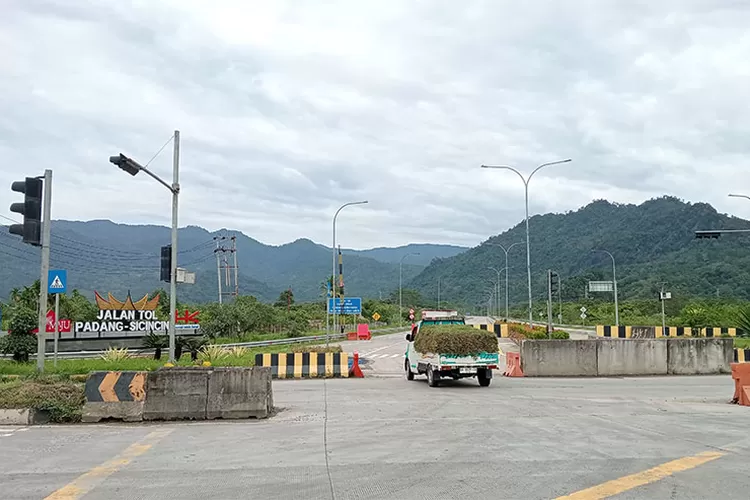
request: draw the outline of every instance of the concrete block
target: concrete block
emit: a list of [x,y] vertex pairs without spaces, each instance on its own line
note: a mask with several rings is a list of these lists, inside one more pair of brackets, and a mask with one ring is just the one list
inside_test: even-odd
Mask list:
[[730,364],[733,360],[733,338],[681,338],[681,339],[668,339],[668,373],[676,375],[722,374],[731,372]]
[[597,341],[597,357],[598,361],[597,370],[599,376],[644,375],[666,375],[668,371],[667,366],[667,342],[663,340],[649,339],[606,339],[602,338]]
[[521,347],[521,364],[524,375],[528,377],[561,376],[597,376],[597,340],[523,340]]
[[146,379],[146,396],[143,411],[143,420],[151,420],[206,419],[209,374],[213,370],[202,368],[163,368],[149,373]]
[[121,420],[127,422],[135,422],[143,420],[143,412],[144,404],[142,401],[122,402],[91,402],[87,401],[83,408],[82,417],[82,422],[87,423],[92,423],[110,419]]
[[222,367],[213,369],[210,373],[208,381],[208,394],[206,415],[208,419],[221,418],[227,419],[260,418],[267,418],[271,413],[273,407],[271,367]]

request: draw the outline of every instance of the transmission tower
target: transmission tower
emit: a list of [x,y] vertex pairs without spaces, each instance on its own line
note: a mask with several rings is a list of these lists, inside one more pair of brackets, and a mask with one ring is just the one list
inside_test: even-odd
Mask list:
[[[236,236],[216,236],[213,238],[216,242],[216,248],[214,252],[216,256],[217,266],[218,292],[218,299],[220,304],[223,303],[224,296],[228,296],[236,298],[239,294],[238,273]],[[229,247],[224,245],[228,243]]]

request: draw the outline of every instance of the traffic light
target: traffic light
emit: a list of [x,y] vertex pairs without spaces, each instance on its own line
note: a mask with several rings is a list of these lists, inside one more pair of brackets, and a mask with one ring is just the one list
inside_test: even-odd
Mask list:
[[143,167],[142,166],[130,158],[121,153],[119,155],[110,157],[109,161],[134,177]]
[[560,281],[560,277],[559,274],[553,271],[549,271],[549,284],[552,296],[558,294]]
[[167,245],[162,247],[161,248],[160,275],[160,281],[171,282],[172,258],[172,245]]
[[24,193],[24,203],[11,203],[10,211],[23,215],[23,223],[9,226],[9,233],[21,236],[24,242],[36,246],[41,246],[41,223],[43,180],[38,178],[27,177],[24,181],[17,181],[12,183],[11,190],[17,192]]

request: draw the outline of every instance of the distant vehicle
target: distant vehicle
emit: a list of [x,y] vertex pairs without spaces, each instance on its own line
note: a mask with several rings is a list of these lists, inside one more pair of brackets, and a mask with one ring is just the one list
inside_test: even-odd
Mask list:
[[423,311],[421,320],[405,338],[408,342],[405,357],[405,370],[407,380],[414,380],[415,375],[426,374],[429,387],[437,387],[441,378],[450,378],[454,380],[471,377],[477,377],[480,386],[489,387],[492,377],[492,370],[497,368],[499,364],[499,355],[497,351],[491,353],[483,352],[476,356],[460,356],[437,353],[418,353],[414,347],[414,342],[419,334],[420,326],[427,325],[452,324],[465,324],[464,317],[459,315],[456,311]]

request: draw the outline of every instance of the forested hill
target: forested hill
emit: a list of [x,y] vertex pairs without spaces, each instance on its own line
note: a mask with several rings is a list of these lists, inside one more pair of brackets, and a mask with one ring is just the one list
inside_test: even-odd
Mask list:
[[[704,203],[689,204],[672,197],[662,197],[647,201],[639,205],[611,203],[603,200],[596,201],[574,212],[533,216],[530,220],[530,232],[533,290],[535,297],[546,297],[546,269],[553,269],[561,274],[563,282],[563,299],[573,300],[583,296],[586,281],[590,279],[612,279],[612,262],[608,255],[594,249],[603,249],[612,253],[616,260],[620,298],[639,298],[654,297],[662,281],[669,281],[667,288],[674,294],[694,296],[714,296],[750,298],[750,237],[740,234],[724,235],[719,239],[695,240],[694,230],[750,228],[750,222],[718,213],[712,206]],[[511,229],[491,238],[479,246],[451,258],[437,259],[410,282],[410,287],[418,289],[426,298],[436,296],[439,277],[443,300],[467,304],[478,304],[486,302],[497,275],[489,266],[502,269],[506,263],[503,249],[490,245],[501,244],[507,247],[515,242],[522,242],[509,252],[511,303],[519,303],[525,300],[527,292],[525,253],[525,228],[522,222]]]
[[[214,236],[235,235],[237,240],[240,294],[255,296],[262,300],[275,300],[281,291],[292,288],[295,298],[300,301],[320,300],[322,284],[331,273],[331,249],[303,238],[280,246],[267,245],[237,231],[210,232],[200,227],[190,226],[179,230],[179,255],[178,264],[196,273],[196,285],[180,285],[180,297],[186,301],[203,302],[217,300],[217,272]],[[93,300],[93,291],[110,292],[121,298],[130,290],[133,296],[140,296],[168,284],[159,282],[159,248],[170,243],[170,228],[161,226],[118,224],[107,220],[79,221],[58,220],[52,223],[51,266],[69,270],[70,285]],[[429,245],[409,245],[395,249],[344,250],[344,270],[347,295],[369,297],[387,296],[398,287],[399,264],[395,256],[415,252],[421,253],[405,261],[403,267],[403,279],[412,279],[434,256],[452,256],[464,250],[461,246]],[[7,298],[12,289],[29,285],[39,278],[40,249],[22,243],[18,237],[9,234],[7,227],[0,227],[0,300]]]

